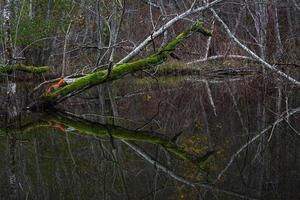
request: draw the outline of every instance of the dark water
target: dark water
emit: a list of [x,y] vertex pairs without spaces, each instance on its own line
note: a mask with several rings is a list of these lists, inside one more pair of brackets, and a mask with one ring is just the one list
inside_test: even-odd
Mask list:
[[1,94],[0,165],[0,199],[300,199],[300,153],[300,108],[299,89],[294,89],[285,82],[253,77],[232,81],[221,79],[211,82],[190,78],[180,80],[170,77],[157,80],[129,79],[112,84],[94,88],[58,106],[59,111],[39,113],[20,112],[21,108],[26,106],[31,100],[28,94],[33,87],[22,83],[17,83],[17,93],[6,95],[6,83],[2,83]]

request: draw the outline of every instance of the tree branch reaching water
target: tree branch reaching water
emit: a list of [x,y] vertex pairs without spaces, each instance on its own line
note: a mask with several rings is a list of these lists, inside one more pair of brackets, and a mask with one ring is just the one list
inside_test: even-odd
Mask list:
[[203,26],[203,22],[198,21],[190,27],[181,33],[175,38],[159,49],[157,53],[151,55],[139,60],[128,63],[120,64],[113,68],[107,77],[108,72],[107,70],[99,71],[92,73],[80,78],[76,79],[72,82],[50,93],[45,93],[41,96],[40,100],[31,105],[30,108],[37,107],[45,107],[56,104],[66,99],[87,89],[102,83],[111,81],[119,79],[123,77],[128,74],[133,73],[145,69],[150,68],[161,63],[165,61],[170,53],[174,51],[176,47],[195,32],[199,32],[206,36],[211,36],[210,31]]

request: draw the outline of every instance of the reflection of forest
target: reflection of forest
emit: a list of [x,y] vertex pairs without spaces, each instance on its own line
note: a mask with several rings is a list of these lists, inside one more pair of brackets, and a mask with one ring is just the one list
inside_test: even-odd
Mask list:
[[[68,155],[62,162],[72,163],[70,167],[74,167],[75,173],[79,173],[79,171],[88,172],[81,168],[82,164],[78,162],[83,162],[80,157],[78,161],[75,157],[70,144],[70,139],[72,140],[77,137],[82,140],[88,140],[92,143],[96,141],[99,150],[104,157],[99,161],[98,158],[91,158],[97,165],[102,164],[102,159],[113,164],[111,169],[120,173],[115,179],[122,182],[115,184],[126,184],[124,181],[124,169],[120,168],[121,162],[126,162],[128,150],[121,145],[120,141],[130,147],[135,152],[156,168],[169,175],[180,182],[196,187],[196,183],[188,180],[178,175],[170,169],[173,165],[161,163],[158,159],[159,155],[153,156],[133,142],[140,142],[159,145],[157,149],[161,148],[166,155],[171,156],[168,152],[174,154],[180,158],[191,162],[196,165],[196,169],[209,158],[210,153],[201,157],[192,154],[185,151],[163,135],[148,131],[131,130],[112,125],[102,125],[76,117],[76,116],[60,112],[48,112],[38,114],[38,119],[33,121],[29,119],[30,122],[17,128],[12,126],[0,129],[3,137],[7,132],[9,154],[8,159],[9,161],[7,166],[10,171],[10,182],[7,186],[8,190],[7,194],[10,194],[19,198],[23,198],[23,195],[18,194],[19,184],[23,182],[22,177],[26,177],[23,171],[18,171],[18,162],[24,158],[16,156],[17,151],[22,150],[30,152],[34,151],[34,158],[38,172],[38,177],[28,177],[32,182],[35,178],[39,178],[35,181],[44,181],[46,182],[40,182],[37,191],[44,191],[46,186],[50,178],[45,176],[45,181],[41,168],[45,167],[50,171],[53,166],[53,159],[58,159],[59,155],[40,149],[38,144],[50,138],[56,140],[61,140],[61,134],[65,135],[66,144],[59,144],[59,146],[68,146],[60,153]],[[33,145],[22,145],[25,143],[33,141]],[[42,199],[46,193],[41,193]],[[48,144],[52,148],[56,147],[52,145]],[[120,156],[126,156],[120,160]],[[122,186],[128,188],[127,184]],[[77,133],[75,138],[73,133]],[[169,156],[169,162],[172,159]],[[102,191],[105,193],[110,191]],[[84,193],[79,195],[87,195]],[[28,162],[32,161],[29,158]],[[46,174],[50,173],[47,170]],[[14,178],[11,180],[12,175]]]
[[[186,81],[165,78],[169,83],[159,82],[148,87],[147,80],[131,80],[116,83],[115,87],[107,87],[97,88],[84,95],[73,98],[67,103],[74,107],[60,106],[70,112],[76,113],[76,116],[59,112],[38,114],[24,113],[13,120],[5,113],[1,111],[1,127],[0,156],[5,162],[0,162],[1,176],[1,194],[14,195],[20,198],[39,199],[66,198],[90,198],[117,199],[127,196],[131,199],[146,199],[157,195],[160,199],[182,196],[194,199],[198,195],[205,195],[209,200],[214,195],[224,198],[252,197],[263,196],[274,199],[288,198],[297,199],[297,184],[299,184],[299,165],[298,156],[299,136],[297,131],[299,127],[299,110],[292,109],[298,106],[299,100],[297,91],[287,88],[263,90],[259,78],[230,83],[218,84],[210,82]],[[201,166],[193,164],[210,149],[216,152]],[[14,103],[19,107],[25,104],[26,88]],[[97,89],[108,95],[95,97]],[[115,98],[110,98],[109,92],[114,92]],[[266,88],[274,87],[266,81]],[[97,122],[116,125],[102,125]],[[119,85],[127,85],[119,90]],[[3,104],[2,110],[6,109],[7,105]],[[209,92],[214,101],[210,101]],[[287,109],[286,98],[289,103]],[[132,94],[131,91],[140,91]],[[106,109],[97,109],[102,106]],[[206,89],[208,84],[210,92]]]

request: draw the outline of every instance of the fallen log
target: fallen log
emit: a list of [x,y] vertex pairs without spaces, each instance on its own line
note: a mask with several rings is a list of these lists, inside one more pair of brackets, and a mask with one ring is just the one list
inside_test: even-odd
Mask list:
[[21,64],[7,64],[9,65],[1,66],[0,67],[0,74],[3,73],[9,74],[13,72],[14,71],[20,71],[28,73],[43,73],[48,71],[49,69],[49,67],[47,66],[29,66]]
[[30,105],[27,109],[36,109],[38,108],[43,109],[54,105],[66,99],[87,89],[105,82],[108,82],[119,79],[123,77],[128,74],[132,73],[152,67],[162,63],[167,59],[168,55],[174,51],[176,47],[195,32],[199,32],[206,36],[211,36],[211,32],[204,27],[202,21],[198,21],[190,27],[178,35],[164,46],[159,49],[157,53],[151,55],[139,60],[128,63],[120,64],[116,65],[111,71],[105,70],[99,71],[89,74],[77,79],[71,80],[65,80],[66,84],[57,89],[50,92],[46,92],[35,102]]

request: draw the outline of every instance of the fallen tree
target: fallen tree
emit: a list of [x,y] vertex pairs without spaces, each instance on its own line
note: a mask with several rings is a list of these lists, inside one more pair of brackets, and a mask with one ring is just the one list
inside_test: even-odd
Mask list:
[[29,66],[21,64],[7,64],[9,65],[1,66],[0,67],[0,73],[6,73],[8,74],[13,72],[14,71],[20,71],[30,73],[41,73],[49,71],[49,67],[47,66]]
[[201,12],[214,6],[215,5],[220,3],[224,1],[225,0],[215,0],[211,2],[199,7],[196,6],[197,1],[194,1],[194,2],[189,9],[173,18],[166,23],[157,30],[155,31],[142,42],[133,50],[126,56],[121,60],[117,63],[120,64],[127,62],[133,58],[135,56],[147,45],[152,42],[152,40],[164,33],[164,32],[177,22],[185,18],[190,15]]
[[43,109],[56,104],[66,99],[87,89],[105,82],[108,82],[119,79],[123,77],[128,74],[132,73],[152,67],[162,63],[167,59],[168,55],[172,53],[175,49],[181,43],[195,32],[199,32],[206,36],[211,36],[211,32],[203,26],[203,22],[197,21],[190,27],[181,33],[175,38],[159,49],[157,53],[151,55],[139,60],[135,61],[129,63],[119,64],[112,68],[111,71],[107,70],[98,71],[84,76],[80,78],[72,80],[67,79],[62,82],[61,80],[58,86],[60,87],[54,86],[52,90],[48,90],[35,102],[30,105],[27,109],[34,109],[39,108]]

